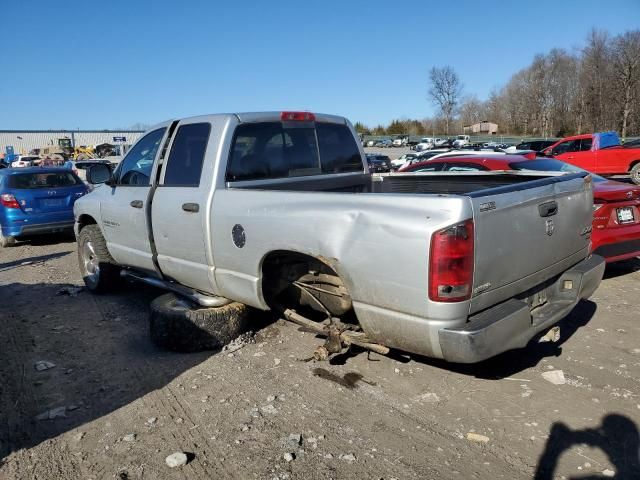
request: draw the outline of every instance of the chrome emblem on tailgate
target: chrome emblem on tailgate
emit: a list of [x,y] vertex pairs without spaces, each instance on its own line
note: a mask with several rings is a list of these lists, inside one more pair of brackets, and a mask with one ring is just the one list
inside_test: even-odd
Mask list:
[[546,234],[549,236],[553,235],[555,228],[555,226],[553,220],[549,219],[547,219],[545,223],[545,226]]

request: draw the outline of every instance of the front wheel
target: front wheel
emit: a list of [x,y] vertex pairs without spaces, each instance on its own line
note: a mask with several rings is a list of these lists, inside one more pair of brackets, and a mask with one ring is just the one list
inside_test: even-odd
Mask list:
[[640,185],[640,162],[639,162],[634,165],[630,171],[630,177],[633,183],[637,184],[635,185]]
[[85,284],[90,291],[98,293],[107,292],[114,289],[118,283],[120,269],[115,262],[108,251],[105,240],[98,226],[96,225],[88,225],[81,230],[78,236],[78,258],[80,270]]

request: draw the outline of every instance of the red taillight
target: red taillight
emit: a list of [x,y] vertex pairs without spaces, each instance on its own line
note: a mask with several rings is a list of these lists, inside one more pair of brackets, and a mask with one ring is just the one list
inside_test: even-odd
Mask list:
[[431,301],[446,302],[454,302],[466,300],[470,298],[472,290],[474,255],[474,221],[470,219],[466,221],[435,232],[431,237],[429,268],[429,297]]
[[292,112],[281,112],[281,121],[315,121],[315,115],[310,112]]
[[10,194],[4,194],[0,195],[0,202],[4,207],[9,208],[18,209],[21,207],[20,206],[14,195]]

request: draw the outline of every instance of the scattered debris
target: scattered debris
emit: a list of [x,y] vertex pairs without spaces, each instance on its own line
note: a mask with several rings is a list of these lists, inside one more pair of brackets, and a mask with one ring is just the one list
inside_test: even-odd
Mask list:
[[58,290],[56,294],[58,296],[67,296],[74,297],[76,296],[84,290],[84,287],[68,286],[67,287],[63,287]]
[[352,454],[351,453],[349,454],[341,454],[339,457],[340,459],[345,461],[352,462],[356,461],[356,457]]
[[294,460],[295,458],[295,454],[291,452],[287,452],[283,454],[283,457],[286,462],[290,462]]
[[131,433],[126,435],[122,438],[123,441],[128,442],[133,442],[136,440],[137,436],[135,433]]
[[295,447],[302,445],[302,435],[300,434],[290,434],[288,437],[287,441],[290,446]]
[[277,409],[271,404],[269,404],[260,408],[261,412],[267,414],[274,415],[278,413]]
[[50,369],[56,367],[54,363],[47,361],[42,360],[44,361],[39,361],[35,362],[34,366],[35,370],[40,371],[42,371]]
[[278,397],[275,395],[270,395],[267,397],[267,401],[270,402],[274,402]]
[[440,400],[439,396],[435,393],[429,392],[422,394],[417,398],[421,401],[423,401],[429,403],[436,403],[440,401]]
[[254,357],[261,357],[266,355],[267,354],[263,351],[258,351],[253,354]]
[[188,459],[187,455],[183,452],[176,452],[166,457],[165,462],[169,468],[173,468],[183,466],[188,463]]
[[565,380],[564,374],[562,370],[552,370],[550,371],[544,372],[541,374],[544,379],[555,385],[562,385],[566,383],[566,378]]
[[56,407],[58,408],[51,409],[36,416],[36,420],[48,420],[57,418],[62,417],[66,417],[66,406]]
[[475,442],[486,443],[488,443],[490,439],[486,436],[472,432],[468,432],[466,436],[467,440]]
[[146,422],[148,425],[152,425],[156,423],[157,421],[157,417],[149,417]]
[[255,344],[255,336],[254,332],[250,331],[240,335],[222,348],[222,351],[231,354],[249,344]]
[[556,326],[552,328],[545,334],[545,335],[540,338],[538,342],[541,343],[553,342],[554,343],[559,341],[560,339],[560,327]]
[[602,471],[602,475],[606,477],[611,477],[611,478],[615,476],[615,471],[608,469],[606,469]]

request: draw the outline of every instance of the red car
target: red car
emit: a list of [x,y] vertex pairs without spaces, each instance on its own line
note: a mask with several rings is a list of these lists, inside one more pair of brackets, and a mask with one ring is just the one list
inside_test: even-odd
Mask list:
[[640,184],[640,148],[626,147],[622,146],[618,135],[614,132],[603,132],[605,133],[586,134],[563,138],[544,150],[544,155],[556,158],[591,172],[606,175],[629,174],[634,183]]
[[[593,181],[594,211],[592,238],[593,252],[604,257],[608,263],[640,256],[640,186],[614,181],[592,174]],[[578,167],[553,159],[524,157],[520,155],[489,155],[485,156],[458,156],[424,161],[406,167],[403,172],[469,171],[504,170],[549,171],[572,172],[582,171]]]

